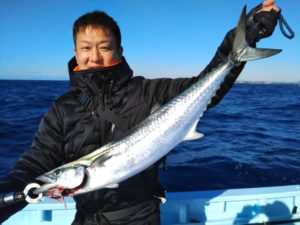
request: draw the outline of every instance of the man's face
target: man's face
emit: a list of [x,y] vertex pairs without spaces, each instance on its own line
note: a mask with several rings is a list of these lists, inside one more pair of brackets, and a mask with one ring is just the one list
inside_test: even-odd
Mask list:
[[77,32],[76,41],[75,54],[77,62],[81,70],[82,69],[99,68],[113,65],[119,63],[121,59],[122,55],[122,48],[118,46],[116,42],[114,37],[108,29],[94,28],[89,25],[86,29],[78,33]]

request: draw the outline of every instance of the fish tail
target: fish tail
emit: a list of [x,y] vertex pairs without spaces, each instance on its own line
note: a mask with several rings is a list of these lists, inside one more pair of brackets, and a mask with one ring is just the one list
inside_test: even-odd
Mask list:
[[246,5],[245,5],[242,11],[236,30],[235,39],[234,39],[232,52],[230,55],[230,59],[234,64],[238,64],[239,62],[243,62],[251,60],[255,60],[272,56],[282,51],[281,49],[274,49],[254,48],[249,46],[246,40]]

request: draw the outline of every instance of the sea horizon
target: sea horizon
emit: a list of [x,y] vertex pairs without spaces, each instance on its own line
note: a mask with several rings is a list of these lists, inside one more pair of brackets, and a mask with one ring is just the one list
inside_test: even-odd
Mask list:
[[[300,84],[300,78],[299,81],[289,81],[291,82],[285,81],[252,81],[242,80],[238,80],[234,83],[238,83],[242,84],[244,83],[247,84]],[[0,78],[0,82],[1,80],[6,81],[64,81],[68,82],[70,80],[68,79],[16,79]],[[144,78],[150,79],[152,79],[148,77],[146,77]],[[176,78],[178,77],[174,77],[174,79]],[[184,78],[183,76],[182,78]]]

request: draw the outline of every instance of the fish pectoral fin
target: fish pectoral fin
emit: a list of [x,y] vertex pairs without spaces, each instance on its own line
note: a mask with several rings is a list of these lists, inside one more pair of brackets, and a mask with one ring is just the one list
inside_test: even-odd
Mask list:
[[115,189],[113,188],[118,188],[119,186],[119,184],[112,184],[107,186],[104,188]]
[[82,157],[90,161],[93,161],[100,157],[105,157],[109,151],[109,149],[103,149],[102,151],[102,147],[101,149],[99,149],[89,154],[84,157]]
[[70,163],[67,164],[81,164],[87,166],[89,166],[99,159],[103,157],[103,159],[104,161],[106,157],[107,159],[107,154],[108,154],[110,149],[108,148],[100,148],[89,154],[82,157],[81,158]]
[[107,152],[106,154],[103,154],[94,159],[94,160],[91,165],[92,166],[97,166],[95,165],[99,166],[102,166],[104,162],[105,162],[113,156],[111,154],[110,156]]
[[205,135],[204,134],[197,132],[196,129],[197,125],[199,121],[199,119],[195,121],[195,122],[187,134],[184,138],[183,141],[187,141],[194,140],[201,138]]

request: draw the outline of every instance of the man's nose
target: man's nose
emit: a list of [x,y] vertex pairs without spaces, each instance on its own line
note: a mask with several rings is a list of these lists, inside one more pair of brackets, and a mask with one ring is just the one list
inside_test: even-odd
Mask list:
[[102,56],[100,50],[96,48],[93,48],[91,56],[91,60],[94,62],[102,62]]

